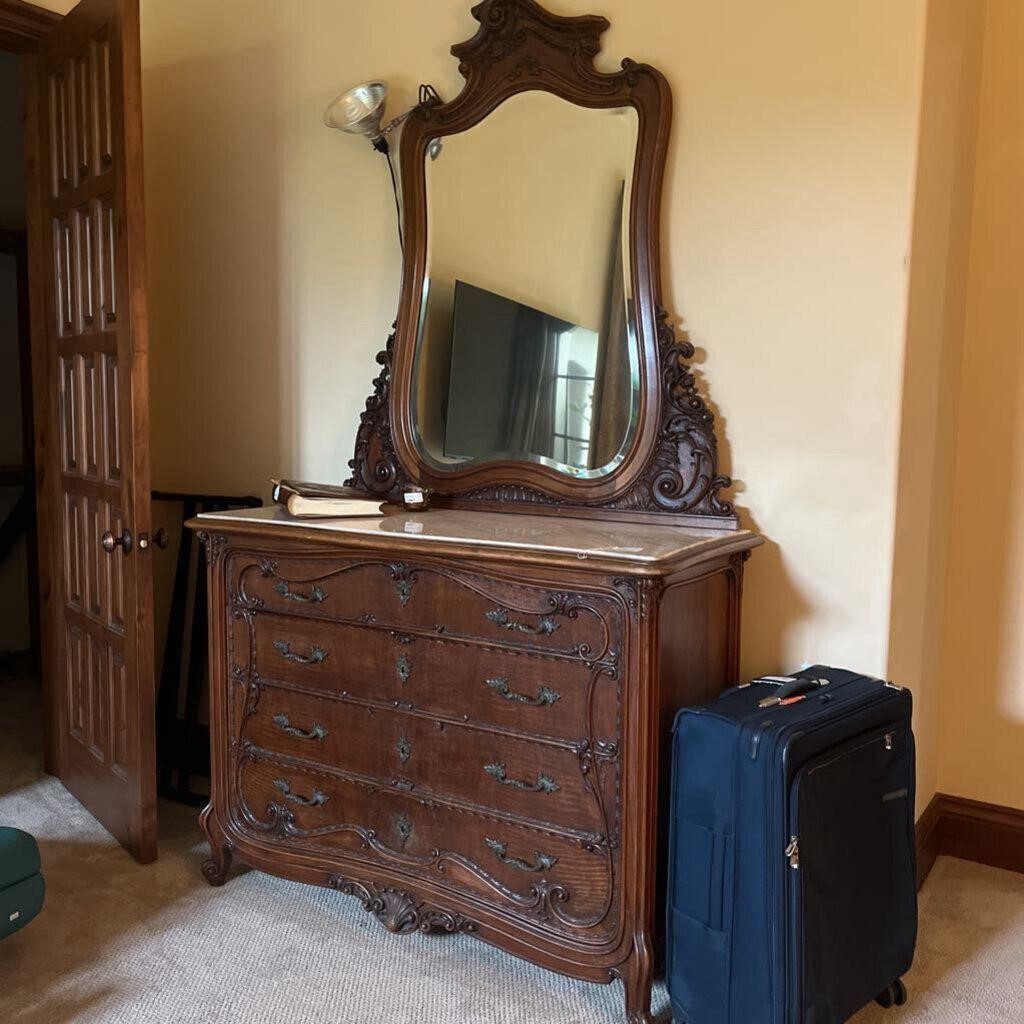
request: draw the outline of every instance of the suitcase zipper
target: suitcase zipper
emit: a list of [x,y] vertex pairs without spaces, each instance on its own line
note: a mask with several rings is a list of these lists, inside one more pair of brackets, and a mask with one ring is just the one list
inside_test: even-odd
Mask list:
[[788,860],[790,868],[795,870],[799,868],[800,863],[799,858],[799,839],[796,835],[790,837],[790,841],[784,852],[784,854]]

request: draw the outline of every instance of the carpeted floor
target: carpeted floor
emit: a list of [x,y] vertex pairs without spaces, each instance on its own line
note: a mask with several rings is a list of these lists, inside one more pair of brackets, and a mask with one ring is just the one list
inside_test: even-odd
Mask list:
[[[0,683],[0,823],[23,827],[39,838],[48,888],[47,906],[37,920],[0,945],[0,1023],[17,1024],[485,1024],[622,1024],[621,987],[580,984],[532,967],[466,937],[390,936],[351,899],[322,889],[288,883],[254,872],[237,871],[222,890],[209,888],[198,872],[203,853],[192,810],[162,804],[160,861],[139,868],[55,780],[42,774],[37,698],[30,683]],[[1024,876],[941,858],[924,891],[918,960],[907,980],[911,1002],[901,1010],[865,1009],[856,1024],[1014,1024],[1024,1020]],[[665,1011],[665,994],[659,990],[655,1007]]]

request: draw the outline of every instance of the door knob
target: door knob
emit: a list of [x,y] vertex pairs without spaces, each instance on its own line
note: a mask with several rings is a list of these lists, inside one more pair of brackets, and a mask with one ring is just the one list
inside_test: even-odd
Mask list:
[[153,536],[153,542],[159,549],[166,549],[168,542],[168,534],[166,528],[160,527]]
[[132,536],[131,531],[125,527],[120,536],[116,536],[110,531],[105,531],[101,537],[101,545],[106,553],[113,553],[116,548],[120,546],[126,555],[130,552],[132,547]]

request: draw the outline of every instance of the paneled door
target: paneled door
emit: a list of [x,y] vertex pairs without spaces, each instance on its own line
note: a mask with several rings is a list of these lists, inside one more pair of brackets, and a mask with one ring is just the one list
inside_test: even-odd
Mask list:
[[40,538],[46,565],[43,578],[44,673],[48,699],[50,768],[78,800],[141,862],[156,858],[155,738],[147,349],[138,0],[83,0],[41,41],[28,98],[28,116],[37,119],[38,139],[29,138],[29,171],[37,190],[30,198],[30,234],[38,283],[33,288],[34,371],[37,401],[36,456],[41,505]]

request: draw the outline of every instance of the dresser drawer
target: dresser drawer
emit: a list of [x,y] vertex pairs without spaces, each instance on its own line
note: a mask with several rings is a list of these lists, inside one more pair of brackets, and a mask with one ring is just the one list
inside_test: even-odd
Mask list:
[[[373,708],[335,699],[309,695],[267,685],[239,729],[239,739],[262,749],[306,760],[399,788],[421,797],[437,796],[493,809],[497,812],[557,825],[597,840],[614,830],[614,799],[618,762],[613,753],[604,757],[599,771],[585,776],[585,751],[514,737],[465,725],[447,724],[401,710]],[[603,790],[592,789],[604,781]]]
[[229,569],[237,600],[244,605],[337,621],[364,622],[454,636],[475,638],[519,647],[537,648],[599,660],[613,655],[616,605],[606,597],[564,593],[531,585],[510,583],[483,575],[423,564],[377,561],[290,557],[268,560],[241,552],[233,555]]
[[617,666],[594,666],[578,658],[546,657],[484,644],[429,636],[404,634],[375,627],[344,625],[258,611],[230,621],[233,636],[232,655],[236,670],[297,688],[382,704],[398,704],[450,719],[468,720],[527,734],[577,742],[589,736],[596,742],[618,743],[619,678]]
[[614,879],[618,852],[605,846],[591,849],[562,836],[422,801],[413,794],[344,780],[330,773],[258,756],[243,756],[236,775],[236,817],[244,831],[258,838],[275,840],[292,847],[383,863],[433,879],[506,909],[513,908],[534,917],[555,931],[572,933],[585,926],[590,942],[615,934],[618,916]]

